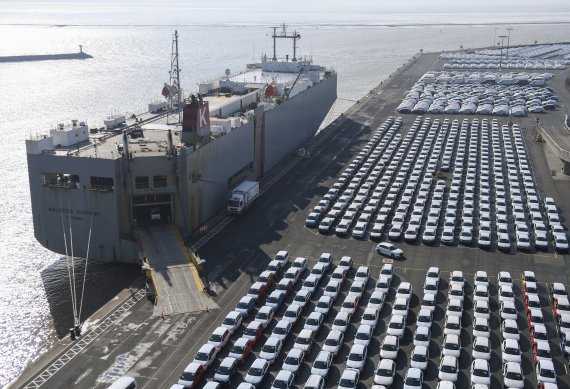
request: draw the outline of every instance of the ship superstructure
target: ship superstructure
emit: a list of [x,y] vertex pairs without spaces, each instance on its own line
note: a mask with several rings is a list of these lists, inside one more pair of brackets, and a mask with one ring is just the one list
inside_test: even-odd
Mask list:
[[[62,123],[45,135],[27,139],[26,144],[35,237],[46,248],[69,256],[72,242],[75,255],[106,261],[136,262],[140,260],[140,245],[137,241],[137,227],[150,224],[169,224],[177,227],[183,235],[199,229],[203,223],[224,208],[231,189],[247,178],[258,179],[315,134],[336,98],[337,80],[335,71],[313,64],[310,59],[297,59],[295,54],[292,59],[263,56],[261,63],[249,65],[246,71],[236,74],[227,71],[225,76],[200,84],[198,92],[185,98],[181,104],[174,99],[149,105],[149,112],[134,118],[117,115],[107,118],[105,130],[91,128],[84,122]],[[182,123],[171,124],[173,116],[182,111]],[[68,230],[73,230],[73,242],[63,233]],[[173,82],[166,89],[166,96],[173,92]],[[175,92],[182,93],[178,79]],[[87,254],[89,236],[91,248]]]

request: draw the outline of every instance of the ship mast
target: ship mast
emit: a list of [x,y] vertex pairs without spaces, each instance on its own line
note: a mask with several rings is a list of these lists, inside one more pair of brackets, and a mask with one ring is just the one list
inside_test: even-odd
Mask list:
[[[171,59],[171,67],[169,73],[170,76],[169,81],[170,92],[168,96],[171,110],[178,116],[177,123],[181,123],[182,107],[182,92],[180,84],[180,70],[179,65],[178,42],[178,33],[176,29],[175,32],[172,44]],[[169,123],[170,113],[167,118],[167,122]]]
[[277,31],[277,27],[273,27],[273,36],[272,34],[273,42],[273,56],[272,60],[275,61],[277,60],[276,51],[276,39],[293,39],[293,56],[292,61],[297,61],[296,54],[296,44],[297,40],[301,38],[301,36],[296,30],[290,34],[287,33],[286,26],[287,25],[283,24],[281,33],[278,36]]

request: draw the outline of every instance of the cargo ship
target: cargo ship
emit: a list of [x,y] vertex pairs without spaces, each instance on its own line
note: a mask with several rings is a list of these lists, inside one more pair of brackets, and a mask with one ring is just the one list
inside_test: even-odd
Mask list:
[[[60,124],[46,133],[26,140],[26,146],[35,238],[47,249],[63,255],[115,262],[140,263],[142,255],[138,230],[145,226],[159,224],[175,227],[183,237],[197,230],[208,220],[225,208],[232,190],[245,180],[257,181],[314,135],[325,118],[337,97],[337,76],[334,70],[313,64],[310,58],[297,58],[298,32],[290,33],[283,26],[283,32],[273,28],[273,55],[263,55],[259,63],[249,64],[245,70],[236,74],[226,70],[225,75],[200,84],[195,94],[185,96],[180,84],[178,61],[178,33],[173,36],[170,79],[163,89],[165,100],[149,104],[149,112],[138,116],[113,115],[107,118],[103,128],[92,128],[84,121],[76,120]],[[278,57],[275,48],[276,39],[288,39],[293,42],[293,56]]]

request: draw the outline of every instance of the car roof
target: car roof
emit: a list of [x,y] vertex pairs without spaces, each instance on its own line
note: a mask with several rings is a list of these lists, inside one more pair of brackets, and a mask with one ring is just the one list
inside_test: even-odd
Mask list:
[[354,379],[358,376],[359,372],[355,369],[349,368],[345,368],[345,369],[342,374],[343,377],[347,377],[350,379]]
[[236,358],[230,357],[225,357],[220,364],[220,366],[232,366],[237,360]]
[[406,374],[407,377],[418,378],[421,376],[422,372],[420,369],[416,368],[409,368]]
[[257,368],[261,368],[265,366],[266,365],[268,365],[268,361],[262,358],[256,358],[252,364],[250,368],[256,367]]
[[391,369],[395,363],[396,362],[391,359],[386,358],[382,359],[381,359],[378,365],[378,369],[379,368]]
[[241,337],[234,342],[234,346],[236,345],[241,346],[245,346],[248,342],[252,342],[252,340],[247,338]]
[[482,359],[475,359],[473,362],[474,368],[481,369],[487,369],[489,366],[487,361]]
[[554,366],[552,361],[550,360],[539,360],[538,362],[541,366],[541,368],[552,370],[554,370]]
[[213,348],[214,350],[215,346],[211,344],[203,344],[200,348],[198,352],[209,353]]
[[186,368],[185,367],[184,372],[196,372],[202,365],[202,364],[194,362],[193,362],[189,364],[188,364]]

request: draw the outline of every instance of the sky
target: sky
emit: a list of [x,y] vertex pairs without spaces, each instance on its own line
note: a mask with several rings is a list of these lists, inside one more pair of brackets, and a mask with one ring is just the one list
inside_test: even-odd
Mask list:
[[[536,12],[552,16],[551,20],[570,22],[570,0],[466,0],[360,0],[356,1],[338,0],[287,0],[283,1],[259,0],[121,0],[114,1],[76,0],[45,1],[41,0],[0,0],[0,24],[66,23],[66,18],[77,24],[170,24],[213,24],[217,23],[236,24],[260,23],[273,24],[277,21],[286,21],[291,24],[299,23],[334,24],[366,23],[368,24],[389,22],[389,15],[415,15],[414,21],[428,20],[427,15],[440,14],[439,20],[450,23],[485,23],[489,18],[496,22],[504,13],[506,21],[514,15],[525,15],[530,22]],[[406,21],[403,16],[397,22]],[[458,14],[467,15],[464,19]]]

